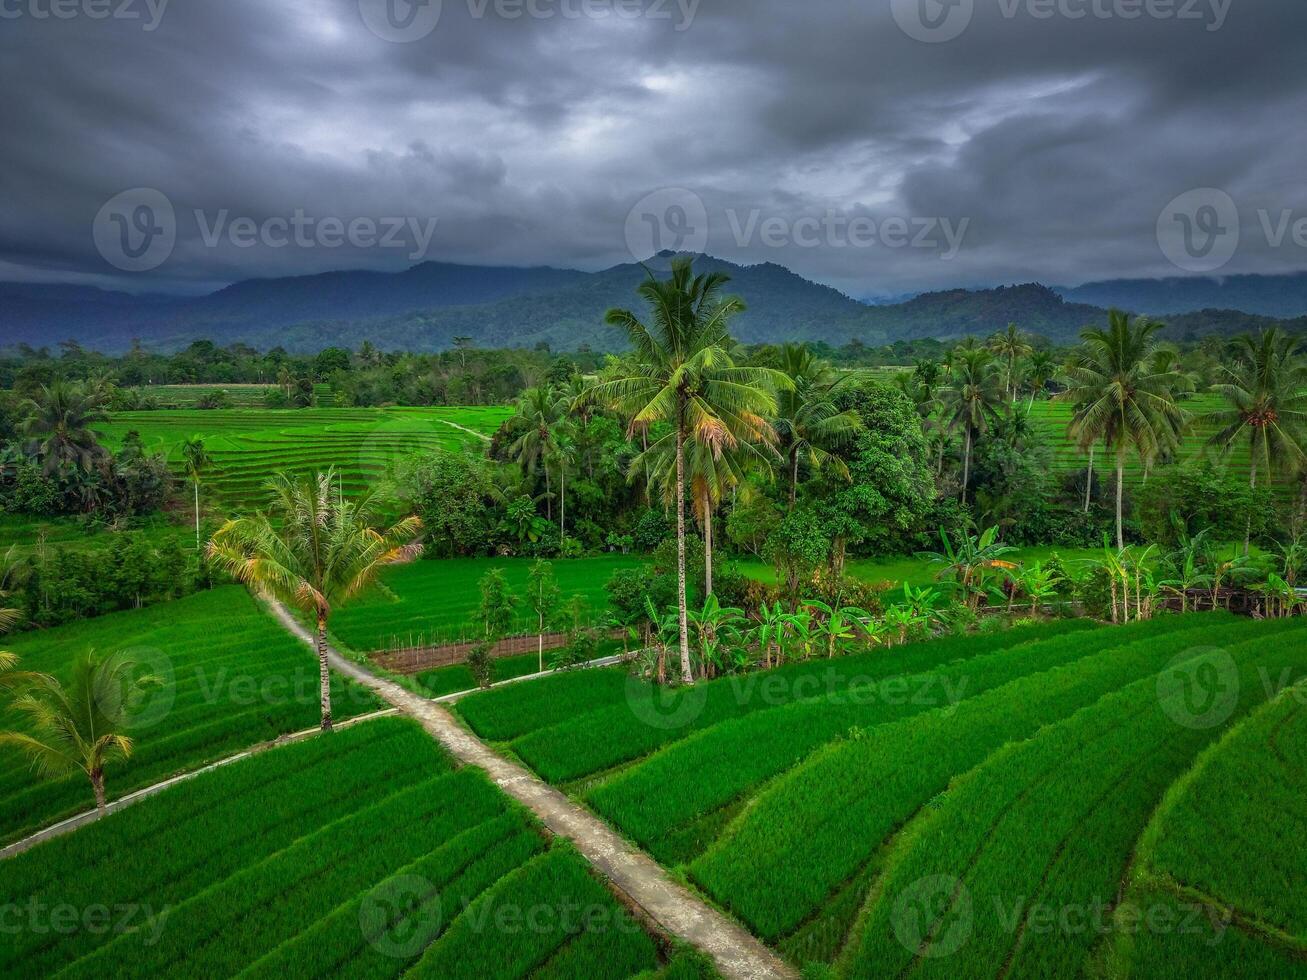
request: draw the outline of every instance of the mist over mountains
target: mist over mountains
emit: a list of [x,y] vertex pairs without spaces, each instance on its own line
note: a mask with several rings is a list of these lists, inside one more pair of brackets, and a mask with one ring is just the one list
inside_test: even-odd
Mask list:
[[[636,287],[647,271],[633,262],[594,273],[549,267],[513,268],[425,262],[399,273],[349,271],[241,281],[203,297],[126,294],[86,286],[0,283],[0,345],[51,345],[66,338],[110,354],[128,349],[135,338],[151,349],[174,350],[198,339],[307,352],[334,345],[355,347],[365,339],[384,349],[434,351],[449,348],[457,337],[468,337],[478,346],[617,349],[621,338],[603,323],[604,312],[615,305],[639,309]],[[1307,274],[1107,281],[1054,289],[1037,283],[925,293],[902,301],[870,305],[770,263],[745,267],[704,255],[696,263],[696,271],[722,270],[731,276],[730,290],[744,298],[749,310],[734,323],[737,337],[747,343],[805,340],[841,345],[857,340],[870,346],[931,337],[942,339],[991,334],[1011,322],[1058,343],[1072,342],[1084,326],[1104,321],[1106,308],[1113,306],[1167,320],[1170,340],[1190,340],[1212,333],[1228,335],[1278,322],[1293,330],[1307,331]],[[655,270],[666,267],[666,255],[651,261]]]

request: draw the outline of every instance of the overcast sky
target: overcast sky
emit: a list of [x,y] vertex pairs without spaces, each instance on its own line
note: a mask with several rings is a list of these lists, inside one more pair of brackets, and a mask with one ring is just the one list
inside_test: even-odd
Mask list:
[[[859,296],[1036,280],[1052,284],[1197,271],[1280,272],[1307,268],[1307,195],[1307,4],[1300,0],[801,0],[433,0],[414,8],[398,0],[0,0],[0,280],[86,282],[135,289],[197,290],[243,278],[345,268],[401,269],[422,258],[471,263],[606,268],[656,244],[700,249],[743,263],[773,261]],[[1197,245],[1173,260],[1186,224]]]

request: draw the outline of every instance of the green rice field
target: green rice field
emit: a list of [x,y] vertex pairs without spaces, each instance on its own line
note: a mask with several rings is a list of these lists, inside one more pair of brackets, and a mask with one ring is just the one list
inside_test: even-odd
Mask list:
[[[287,976],[557,978],[621,979],[660,969],[659,950],[569,845],[546,838],[536,823],[476,769],[456,769],[418,725],[385,718],[270,752],[211,773],[0,865],[0,892],[14,900],[11,911],[33,918],[0,945],[0,974],[81,977],[233,976],[279,978]],[[106,908],[94,926],[52,929],[37,916]],[[695,961],[678,957],[667,976],[695,976]]]
[[[343,644],[355,650],[365,652],[426,643],[455,641],[476,636],[480,580],[491,568],[505,571],[512,593],[522,600],[533,561],[525,559],[455,559],[421,561],[385,571],[380,586],[340,609],[332,619],[332,632]],[[606,584],[615,570],[637,566],[645,560],[637,556],[610,555],[601,557],[551,562],[565,605],[575,596],[582,596],[592,619],[599,620],[607,606]],[[518,601],[512,632],[534,632],[538,623],[525,601]]]
[[[110,799],[286,734],[310,729],[320,722],[317,662],[311,650],[291,637],[240,588],[232,586],[139,610],[116,613],[52,629],[8,636],[2,647],[19,655],[21,668],[63,676],[73,655],[90,648],[101,654],[123,653],[162,682],[132,714],[128,732],[137,742],[132,759],[106,769],[107,788]],[[37,780],[26,758],[6,749],[0,756],[0,842],[7,843],[59,819],[91,808],[94,803],[89,783],[81,773],[55,780]],[[365,713],[380,706],[371,694],[337,676],[333,681],[333,709],[337,719]],[[23,725],[6,710],[0,714],[0,728]]]
[[383,485],[401,462],[418,453],[441,449],[483,449],[486,440],[511,412],[507,408],[477,407],[472,408],[312,409],[275,411],[259,409],[187,410],[117,413],[99,430],[109,446],[118,447],[128,432],[136,431],[150,450],[165,453],[181,473],[181,443],[192,436],[201,436],[214,463],[204,479],[204,493],[216,496],[229,511],[259,507],[265,500],[264,485],[278,471],[302,473],[336,467],[345,494],[359,494]]
[[[1161,977],[1298,975],[1307,959],[1299,837],[1304,826],[1301,762],[1307,747],[1307,683],[1307,632],[1293,619],[1260,622],[1215,613],[1162,617],[1121,627],[1062,622],[927,642],[828,661],[791,664],[754,678],[719,678],[671,698],[615,670],[562,675],[472,696],[456,708],[470,727],[579,799],[800,967],[830,969],[838,976],[1036,977],[1098,975],[1105,961],[1122,967],[1113,976]],[[1114,932],[1111,919],[1127,886],[1213,909],[1233,907],[1252,924],[1234,931],[1273,969],[1239,973],[1239,944],[1193,972],[1170,965],[1176,935]],[[1102,906],[1109,925],[1102,930],[1057,927],[1058,920]],[[1146,876],[1135,863],[1141,839],[1155,841],[1142,857]]]

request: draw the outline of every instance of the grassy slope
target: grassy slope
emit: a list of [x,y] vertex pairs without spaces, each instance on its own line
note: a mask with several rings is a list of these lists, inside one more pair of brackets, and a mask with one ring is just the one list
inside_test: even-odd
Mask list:
[[[22,668],[61,675],[73,654],[91,648],[102,654],[124,652],[164,682],[141,704],[129,729],[137,744],[131,760],[110,765],[106,775],[110,798],[278,736],[313,727],[319,719],[316,662],[310,650],[286,634],[241,588],[229,587],[136,611],[122,612],[53,629],[7,637],[3,646],[20,655]],[[92,805],[89,784],[81,774],[50,781],[37,780],[22,757],[7,751],[0,761],[0,839],[9,840]],[[374,710],[378,702],[362,689],[335,677],[332,697],[337,718]],[[24,720],[9,713],[0,716],[0,726],[21,726]]]

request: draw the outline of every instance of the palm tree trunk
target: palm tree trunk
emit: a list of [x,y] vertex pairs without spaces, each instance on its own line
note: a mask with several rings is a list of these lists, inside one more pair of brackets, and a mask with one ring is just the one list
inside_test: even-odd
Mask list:
[[[1252,510],[1250,506],[1247,518],[1245,538],[1243,552],[1244,557],[1248,557],[1250,553]],[[1255,451],[1251,459],[1250,484],[1250,489],[1255,491],[1257,483],[1257,463]]]
[[[543,640],[544,614],[541,612],[538,619],[538,644],[539,672],[543,674]],[[625,650],[625,636],[623,641]]]
[[199,484],[196,480],[194,484],[195,504],[195,519],[196,547],[197,551],[200,550],[200,520],[199,497]]
[[1096,445],[1091,445],[1089,452],[1088,469],[1087,474],[1084,505],[1084,513],[1088,514],[1090,508],[1094,469],[1094,462]]
[[548,464],[545,463],[546,500],[547,514],[547,520],[552,521],[552,496],[551,483],[549,473]]
[[705,581],[705,598],[714,594],[713,579],[713,514],[709,502],[705,499],[704,506],[704,515]]
[[1119,550],[1124,550],[1123,529],[1123,496],[1124,462],[1123,452],[1118,451],[1117,460],[1117,472],[1115,509],[1116,527],[1116,542]]
[[327,620],[320,616],[317,623],[316,646],[319,663],[320,685],[321,730],[325,732],[332,732],[332,715],[329,664],[327,657]]
[[97,769],[90,772],[90,777],[96,802],[97,809],[102,816],[107,812],[107,804],[103,769]]
[[966,502],[969,483],[969,475],[972,446],[972,433],[970,427],[967,427],[966,434],[964,452],[964,469],[961,501],[964,505]]
[[685,477],[684,447],[685,437],[683,423],[678,420],[676,439],[676,502],[678,558],[678,618],[682,681],[688,685],[694,682],[689,653],[686,579]]
[[789,510],[793,511],[796,503],[797,493],[797,486],[799,471],[799,455],[797,447],[791,449],[790,471],[791,481],[789,504]]
[[566,467],[565,462],[560,462],[560,554],[565,542],[566,481]]

